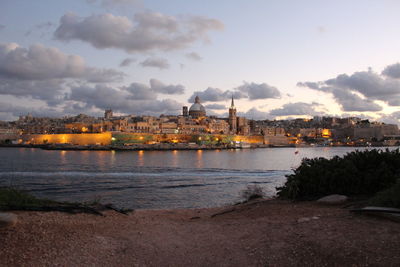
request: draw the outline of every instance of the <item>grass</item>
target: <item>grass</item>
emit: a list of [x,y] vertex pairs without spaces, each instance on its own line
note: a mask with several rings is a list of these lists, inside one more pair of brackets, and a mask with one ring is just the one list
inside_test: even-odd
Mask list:
[[371,200],[370,198],[369,204],[374,206],[389,207],[400,208],[400,178],[393,186],[385,190],[378,192]]
[[101,204],[99,199],[95,199],[95,200],[91,202],[79,203],[65,202],[61,202],[45,199],[38,198],[22,190],[17,189],[8,187],[0,187],[0,210],[7,211],[14,210],[37,211],[58,211],[72,213],[89,213],[99,215],[103,215],[100,211],[109,210],[113,210],[125,214],[132,211],[131,209],[122,209],[116,208],[111,204]]
[[60,203],[58,202],[46,199],[41,199],[33,196],[22,190],[6,187],[2,187],[0,190],[0,209],[17,209],[23,207],[38,207],[42,206],[55,205]]

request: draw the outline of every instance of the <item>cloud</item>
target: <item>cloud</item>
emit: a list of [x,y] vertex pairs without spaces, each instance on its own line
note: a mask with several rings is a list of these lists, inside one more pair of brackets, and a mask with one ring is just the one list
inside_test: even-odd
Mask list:
[[220,89],[210,87],[203,91],[195,91],[192,95],[188,100],[189,102],[193,102],[196,96],[200,97],[201,101],[206,102],[213,102],[224,101],[231,98],[232,96],[236,99],[240,99],[247,98],[250,100],[266,99],[271,98],[280,98],[281,95],[278,89],[269,85],[265,83],[258,84],[256,83],[250,83],[244,82],[244,84],[231,90],[224,91]]
[[128,88],[124,88],[124,90],[120,90],[103,85],[97,85],[94,87],[86,85],[72,88],[68,100],[80,102],[84,104],[86,108],[93,108],[93,107],[104,110],[105,109],[110,108],[117,112],[129,114],[140,114],[159,115],[160,113],[179,114],[182,104],[170,99],[158,100],[154,98],[146,98],[144,91],[145,89],[137,84],[133,84]]
[[216,88],[208,87],[206,90],[202,91],[195,91],[192,95],[188,100],[190,103],[194,102],[195,97],[198,96],[202,102],[215,102],[227,100],[229,98],[225,92],[218,88]]
[[389,65],[382,71],[382,75],[384,75],[391,78],[400,79],[400,63],[394,63],[396,64]]
[[18,97],[28,97],[45,101],[48,105],[52,106],[60,104],[63,100],[63,92],[65,88],[63,81],[56,79],[40,81],[24,80],[0,79],[0,95],[12,95]]
[[396,75],[400,75],[399,71],[400,65],[396,64],[386,66],[381,75],[374,72],[370,69],[367,71],[356,72],[351,75],[343,74],[339,75],[335,78],[319,82],[302,82],[298,83],[298,86],[307,87],[316,90],[328,93],[331,93],[336,100],[342,107],[344,111],[378,111],[382,110],[382,107],[374,102],[374,100],[379,100],[384,102],[391,106],[400,106],[400,80],[396,79]]
[[157,98],[157,94],[176,95],[183,94],[185,89],[183,85],[166,85],[160,81],[155,79],[150,79],[149,84],[150,82],[150,87],[147,85],[139,83],[133,83],[126,87],[122,87],[123,90],[127,91],[131,94],[128,98],[135,100],[151,100]]
[[6,26],[1,24],[0,25],[0,31],[6,28]]
[[150,88],[146,85],[139,83],[130,83],[132,84],[127,87],[123,87],[123,89],[127,91],[132,95],[128,96],[129,99],[138,100],[151,100],[156,98],[157,96],[155,92]]
[[390,114],[383,114],[380,119],[380,121],[390,124],[395,124],[400,125],[400,111],[397,111]]
[[91,4],[95,4],[99,3],[104,7],[112,7],[118,6],[137,5],[142,3],[142,1],[140,0],[86,0],[87,3]]
[[120,49],[129,53],[161,50],[164,51],[183,49],[200,40],[209,41],[208,32],[223,29],[223,24],[217,20],[204,17],[194,16],[171,16],[155,12],[143,12],[134,14],[133,20],[123,16],[115,16],[109,13],[97,15],[93,15],[83,18],[72,13],[68,13],[61,17],[59,25],[53,36],[59,40],[64,41],[79,40],[90,44],[99,49],[112,48]]
[[160,70],[164,69],[168,69],[170,66],[167,59],[162,58],[158,58],[152,57],[154,58],[148,58],[140,63],[141,66],[146,67],[150,67],[159,68]]
[[270,119],[270,116],[268,112],[261,111],[256,108],[252,108],[246,112],[238,112],[238,116],[245,117],[249,119],[259,120],[263,120]]
[[190,52],[192,53],[187,53],[185,56],[190,59],[194,61],[201,61],[202,59],[202,57],[198,54],[195,52]]
[[15,105],[8,103],[4,102],[0,102],[0,119],[5,120],[14,120],[18,117],[22,115],[31,114],[34,116],[39,117],[61,117],[65,115],[65,113],[64,113],[59,110],[55,108],[47,107],[30,107]]
[[314,103],[308,104],[310,103],[299,102],[295,102],[297,103],[290,103],[284,104],[281,108],[273,109],[269,112],[270,115],[277,116],[281,116],[300,115],[321,115],[321,112],[316,111],[316,107],[320,106],[320,104]]
[[40,44],[36,44],[29,47],[29,49],[24,48],[15,43],[10,43],[6,44],[0,44],[0,78],[23,80],[45,80],[52,79],[75,78],[85,79],[91,82],[112,82],[121,81],[125,75],[121,72],[110,69],[102,69],[91,67],[87,67],[84,60],[80,56],[74,55],[69,55],[65,54],[56,48],[46,47]]
[[136,61],[136,59],[132,58],[127,58],[122,61],[121,62],[119,66],[122,67],[126,67],[130,65],[132,65],[130,64]]
[[236,90],[245,93],[247,93],[249,99],[252,100],[263,99],[274,98],[278,98],[282,97],[278,89],[265,83],[258,84],[256,83],[250,83],[244,82],[244,84],[234,89]]
[[154,79],[150,79],[150,86],[152,90],[158,93],[171,95],[178,94],[176,95],[183,94],[185,90],[185,87],[182,85],[166,85],[161,82],[161,81]]
[[24,48],[15,43],[9,43],[7,44],[0,44],[0,95],[11,95],[21,98],[26,97],[44,101],[50,106],[56,106],[62,104],[64,100],[64,95],[69,89],[69,83],[75,83],[79,82],[90,83],[105,83],[121,81],[126,74],[112,69],[104,69],[87,66],[82,58],[78,56],[65,54],[56,48],[48,47],[39,44],[33,45],[28,48]]
[[221,110],[225,110],[228,108],[224,105],[218,104],[210,104],[205,106],[206,109]]

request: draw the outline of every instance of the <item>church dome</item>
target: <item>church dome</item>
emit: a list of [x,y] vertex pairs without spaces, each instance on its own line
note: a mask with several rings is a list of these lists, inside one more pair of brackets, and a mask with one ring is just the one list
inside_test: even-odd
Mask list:
[[205,113],[205,109],[204,106],[198,103],[194,103],[190,108],[189,111],[204,111]]
[[200,100],[201,99],[197,96],[196,95],[195,102],[190,108],[189,111],[189,115],[196,118],[199,117],[205,116],[206,115],[206,111],[203,105],[201,105]]

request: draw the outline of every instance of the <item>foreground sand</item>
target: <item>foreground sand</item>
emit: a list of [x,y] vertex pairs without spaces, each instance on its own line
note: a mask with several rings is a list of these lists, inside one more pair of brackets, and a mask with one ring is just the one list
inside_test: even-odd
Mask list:
[[[58,212],[41,213],[37,212],[17,212],[21,221],[14,227],[0,230],[0,266],[204,266],[396,266],[400,266],[400,223],[384,219],[353,214],[339,207],[328,207],[309,202],[293,203],[273,200],[254,203],[232,207],[213,209],[181,210],[138,210],[128,216],[110,211],[103,217],[85,214],[72,215]],[[218,216],[210,216],[223,211],[232,211]]]

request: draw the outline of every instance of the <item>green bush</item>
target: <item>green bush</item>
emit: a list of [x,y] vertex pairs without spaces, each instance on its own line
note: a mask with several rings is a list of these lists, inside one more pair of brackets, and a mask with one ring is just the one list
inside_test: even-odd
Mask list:
[[342,194],[350,196],[360,195],[371,196],[377,192],[388,188],[395,184],[397,179],[400,178],[400,150],[384,151],[375,149],[367,151],[357,151],[351,152],[342,157],[336,156],[331,159],[319,158],[309,159],[307,158],[303,159],[301,164],[298,168],[294,170],[294,174],[287,175],[287,181],[283,186],[277,188],[277,193],[279,197],[293,199],[314,199],[331,194]]
[[393,186],[387,189],[377,193],[369,202],[370,205],[387,207],[391,207],[400,208],[400,178]]

